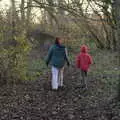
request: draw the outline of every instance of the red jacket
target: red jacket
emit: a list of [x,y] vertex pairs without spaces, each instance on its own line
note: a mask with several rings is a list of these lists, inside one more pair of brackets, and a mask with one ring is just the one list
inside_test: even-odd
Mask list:
[[91,63],[92,65],[92,57],[88,54],[88,50],[87,46],[83,45],[81,47],[81,51],[79,55],[77,56],[76,63],[77,68],[80,68],[81,70],[88,71],[88,70],[90,66]]

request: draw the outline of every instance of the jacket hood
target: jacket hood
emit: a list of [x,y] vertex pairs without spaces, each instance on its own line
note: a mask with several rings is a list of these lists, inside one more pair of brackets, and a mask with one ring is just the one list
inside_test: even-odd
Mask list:
[[57,44],[55,44],[55,47],[61,48],[65,48],[65,46]]
[[88,47],[86,45],[82,45],[81,48],[81,52],[84,53],[88,53]]

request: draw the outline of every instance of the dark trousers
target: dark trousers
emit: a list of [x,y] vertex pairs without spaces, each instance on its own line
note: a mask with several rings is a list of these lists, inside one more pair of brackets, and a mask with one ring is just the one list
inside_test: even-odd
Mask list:
[[87,88],[87,78],[86,80],[87,75],[87,71],[81,70],[81,74],[82,78],[81,83],[83,85]]

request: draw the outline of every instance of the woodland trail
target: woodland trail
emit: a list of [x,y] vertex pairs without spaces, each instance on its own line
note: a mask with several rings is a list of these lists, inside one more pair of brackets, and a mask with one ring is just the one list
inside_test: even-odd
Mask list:
[[65,71],[65,86],[66,86],[64,90],[60,90],[56,92],[51,90],[50,83],[50,73],[46,73],[46,75],[40,77],[39,80],[27,82],[23,84],[17,85],[13,87],[11,86],[6,87],[6,86],[0,88],[0,120],[119,120],[119,117],[115,119],[115,115],[112,110],[113,109],[112,102],[113,102],[109,92],[104,92],[103,87],[104,89],[104,83],[101,82],[98,77],[89,75],[88,84],[88,90],[86,91],[81,87],[80,82],[80,73],[74,68],[70,68],[69,70]]

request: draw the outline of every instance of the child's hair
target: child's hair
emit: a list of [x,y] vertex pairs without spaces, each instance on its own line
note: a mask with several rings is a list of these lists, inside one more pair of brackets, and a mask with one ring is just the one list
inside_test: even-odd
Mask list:
[[60,44],[59,41],[61,38],[60,37],[56,37],[55,42],[55,44]]

